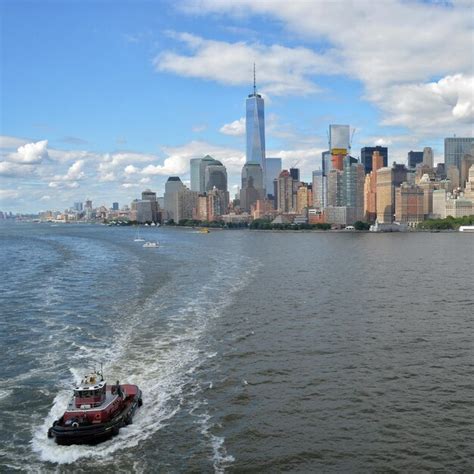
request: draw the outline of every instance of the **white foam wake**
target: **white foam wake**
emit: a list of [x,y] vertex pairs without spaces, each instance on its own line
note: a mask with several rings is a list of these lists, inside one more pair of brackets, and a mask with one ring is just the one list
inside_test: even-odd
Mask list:
[[[143,393],[144,404],[135,416],[133,424],[121,429],[119,435],[97,446],[59,446],[46,436],[47,430],[64,411],[71,393],[69,388],[61,389],[55,398],[51,409],[41,426],[33,431],[32,449],[44,461],[61,464],[70,464],[83,459],[88,459],[88,466],[93,465],[95,461],[110,457],[116,451],[132,448],[150,437],[165,426],[172,417],[180,410],[184,400],[186,384],[193,381],[193,373],[205,359],[217,356],[215,351],[202,350],[208,324],[215,318],[219,317],[224,307],[231,303],[233,294],[244,286],[253,273],[250,269],[242,273],[242,259],[240,256],[233,269],[239,279],[229,277],[229,265],[225,275],[219,269],[198,292],[192,295],[184,291],[174,292],[172,288],[163,288],[160,294],[150,297],[140,310],[126,318],[122,326],[117,328],[118,338],[113,348],[108,348],[109,363],[104,366],[105,373],[139,386]],[[234,459],[226,450],[224,438],[212,434],[213,425],[208,414],[203,414],[200,423],[200,431],[212,449],[215,472],[222,472]],[[81,353],[85,355],[86,367],[90,367],[90,359],[95,351],[83,346]],[[156,327],[156,321],[150,316],[167,313],[165,320],[159,320],[164,326]],[[163,294],[174,295],[167,305],[162,304]],[[76,380],[83,374],[75,368],[72,372]],[[194,392],[191,396],[200,397],[199,393]]]

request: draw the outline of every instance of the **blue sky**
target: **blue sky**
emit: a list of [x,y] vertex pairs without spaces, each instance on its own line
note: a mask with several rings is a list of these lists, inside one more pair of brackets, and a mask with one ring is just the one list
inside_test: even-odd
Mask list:
[[352,155],[358,156],[361,146],[387,144],[391,161],[404,162],[407,151],[432,145],[436,161],[442,161],[442,145],[444,136],[472,134],[473,47],[472,42],[473,4],[469,1],[435,3],[388,0],[381,2],[293,2],[236,0],[232,2],[206,0],[191,2],[78,2],[2,0],[1,4],[1,35],[0,210],[24,211],[68,207],[75,201],[92,198],[96,204],[128,203],[148,186],[162,195],[164,182],[171,173],[189,181],[189,159],[209,153],[227,164],[232,188],[238,186],[240,169],[244,160],[244,101],[251,88],[253,61],[257,64],[257,86],[266,99],[267,156],[281,156],[286,167],[298,161],[304,179],[309,179],[311,170],[320,167],[320,152],[326,148],[326,131],[329,123],[347,123],[355,128]]

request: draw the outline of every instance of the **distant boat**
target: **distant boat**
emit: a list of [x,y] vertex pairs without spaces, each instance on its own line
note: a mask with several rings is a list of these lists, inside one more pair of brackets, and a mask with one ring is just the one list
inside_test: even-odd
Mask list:
[[144,249],[145,248],[158,248],[159,246],[159,242],[155,241],[148,241],[143,244]]
[[463,225],[465,226],[460,226],[459,229],[460,232],[467,232],[474,233],[474,225]]
[[206,234],[210,233],[210,230],[207,228],[201,228],[200,230],[199,228],[199,233]]
[[137,229],[136,235],[134,239],[135,242],[143,242],[146,240],[142,238],[140,236],[139,230],[139,226]]

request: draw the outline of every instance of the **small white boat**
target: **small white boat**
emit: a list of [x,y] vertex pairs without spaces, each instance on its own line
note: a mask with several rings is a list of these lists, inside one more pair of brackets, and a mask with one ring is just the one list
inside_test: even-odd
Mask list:
[[155,241],[147,241],[149,242],[145,242],[143,245],[144,248],[158,248],[159,246],[159,242]]
[[469,232],[474,233],[474,225],[462,225],[464,226],[460,226],[459,229],[460,232]]

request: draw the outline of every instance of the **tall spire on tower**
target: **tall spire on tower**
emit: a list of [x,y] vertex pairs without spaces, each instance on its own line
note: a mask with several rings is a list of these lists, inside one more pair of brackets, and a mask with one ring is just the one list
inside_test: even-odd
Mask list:
[[253,65],[254,79],[253,90],[255,97],[256,95],[256,72],[255,61]]

